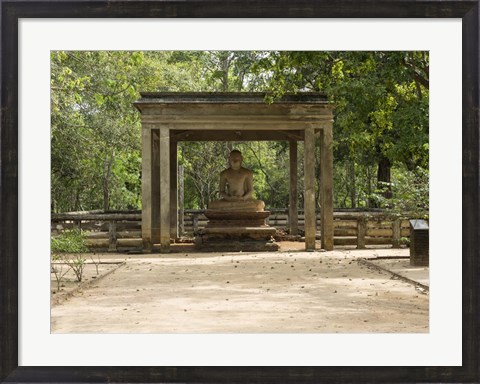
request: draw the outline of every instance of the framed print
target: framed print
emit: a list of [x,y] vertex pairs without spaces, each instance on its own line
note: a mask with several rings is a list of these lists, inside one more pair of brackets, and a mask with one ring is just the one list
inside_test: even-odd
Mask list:
[[[476,382],[480,380],[478,319],[480,315],[478,285],[479,171],[479,20],[479,1],[318,1],[310,0],[285,2],[254,0],[249,2],[195,1],[11,1],[1,0],[2,26],[0,160],[0,272],[1,316],[0,357],[2,382],[322,382]],[[432,316],[440,317],[449,310],[441,307],[442,299],[458,312],[453,336],[444,335],[451,344],[452,359],[432,356],[401,364],[405,355],[418,356],[432,354],[442,348],[441,338],[433,339],[444,329],[431,319],[430,332],[417,339],[403,334],[403,340],[381,336],[371,339],[362,335],[327,335],[321,338],[307,333],[298,339],[291,334],[279,339],[271,335],[259,337],[223,335],[162,336],[158,335],[41,335],[40,329],[45,329],[45,310],[33,294],[43,283],[34,279],[42,267],[41,257],[26,259],[25,252],[33,253],[49,247],[49,230],[33,209],[39,205],[42,212],[49,211],[49,189],[39,183],[26,182],[25,176],[40,158],[49,155],[50,136],[40,132],[50,121],[50,96],[38,97],[33,88],[49,89],[49,64],[44,55],[52,50],[69,49],[69,40],[80,41],[72,49],[83,50],[169,50],[206,49],[202,42],[223,34],[228,38],[214,45],[214,49],[229,49],[232,40],[247,41],[240,49],[247,49],[256,38],[268,49],[313,49],[305,41],[320,40],[331,50],[337,49],[336,34],[341,35],[347,49],[366,49],[355,34],[368,37],[359,28],[366,22],[384,26],[385,36],[383,49],[388,50],[389,39],[421,40],[426,36],[447,47],[442,56],[432,49],[432,64],[454,57],[462,66],[452,65],[455,91],[443,87],[450,82],[437,71],[435,91],[437,99],[449,99],[441,108],[439,124],[451,114],[461,115],[462,127],[442,126],[442,140],[446,141],[451,162],[442,163],[442,168],[451,165],[456,171],[444,173],[451,179],[442,179],[442,172],[435,172],[435,187],[447,190],[462,179],[461,194],[453,192],[436,204],[456,219],[450,222],[451,241],[431,247],[436,254],[448,249],[448,255],[436,256],[453,271],[462,271],[451,281],[443,275],[432,283],[432,289],[442,295]],[[375,356],[384,355],[367,363],[366,352],[368,343],[376,346]],[[439,25],[424,30],[419,26],[422,21],[433,21]],[[451,23],[452,36],[442,32],[441,22]],[[99,40],[93,48],[81,41]],[[461,38],[461,46],[453,40],[455,32]],[[412,21],[411,31],[400,23]],[[394,350],[396,341],[402,344],[402,350]],[[388,339],[392,351],[383,350]],[[418,42],[418,51],[429,47]],[[30,262],[31,273],[22,273]],[[418,339],[431,347],[424,350]],[[388,23],[398,24],[390,31]],[[327,26],[317,30],[321,21]],[[346,350],[350,346],[355,353]]]

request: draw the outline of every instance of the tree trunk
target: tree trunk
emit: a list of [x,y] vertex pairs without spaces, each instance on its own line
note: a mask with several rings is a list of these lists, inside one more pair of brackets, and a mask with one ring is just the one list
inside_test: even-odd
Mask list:
[[222,57],[221,60],[222,81],[221,79],[222,86],[222,91],[226,93],[229,89],[229,78],[230,58],[228,54],[226,57]]
[[103,207],[104,211],[108,211],[109,209],[110,184],[111,170],[114,159],[114,152],[112,152],[109,158],[108,153],[105,160],[105,170],[103,184]]
[[390,160],[383,155],[381,155],[378,162],[377,181],[377,188],[382,191],[381,195],[389,200],[392,196],[391,185],[390,186],[391,178],[391,164]]
[[372,186],[372,182],[373,176],[371,172],[370,168],[368,165],[364,167],[365,172],[367,176],[367,197],[368,195],[367,202],[367,207],[370,208],[375,208],[376,206],[375,200],[373,199],[372,194],[373,193]]
[[81,187],[77,186],[75,196],[74,207],[73,211],[79,211],[80,209],[80,188]]
[[356,208],[356,189],[355,168],[355,162],[353,159],[348,165],[349,176],[351,184],[350,192],[351,208]]

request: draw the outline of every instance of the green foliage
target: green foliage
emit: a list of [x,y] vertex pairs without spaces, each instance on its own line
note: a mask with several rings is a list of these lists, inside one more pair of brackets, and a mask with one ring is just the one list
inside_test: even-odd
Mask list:
[[51,62],[52,70],[52,198],[54,212],[95,208],[102,207],[109,210],[111,191],[119,186],[114,184],[116,179],[123,179],[126,175],[121,173],[122,167],[116,167],[118,162],[117,157],[123,158],[122,154],[138,149],[140,126],[138,116],[132,108],[132,102],[139,97],[136,87],[143,82],[143,71],[138,66],[142,61],[143,53],[102,51],[88,52],[60,52],[52,52]]
[[61,253],[84,253],[88,251],[88,249],[85,243],[85,234],[77,229],[65,231],[58,235],[51,238],[51,252],[53,255],[57,255]]
[[334,162],[334,206],[344,208],[369,208],[372,204],[372,200],[375,196],[376,166],[366,164],[359,162],[343,160],[345,161]]
[[409,212],[411,217],[427,219],[429,215],[428,213],[429,207],[429,170],[418,167],[412,172],[408,171],[405,167],[394,168],[394,174],[392,177],[392,186],[393,196],[388,203],[389,208],[395,212],[402,213]]
[[233,148],[241,151],[243,156],[243,166],[253,171],[254,177],[254,192],[255,198],[264,200],[268,207],[286,207],[288,203],[289,178],[285,179],[285,171],[289,169],[288,156],[288,147],[286,142],[219,142],[197,143],[181,143],[179,147],[179,163],[184,166],[185,174],[185,204],[188,209],[205,209],[210,200],[218,198],[219,178],[219,173],[228,166],[228,155]]
[[[323,92],[335,104],[334,139],[334,162],[342,168],[339,172],[349,174],[343,184],[337,174],[335,188],[337,192],[336,202],[350,202],[352,206],[362,205],[384,207],[392,205],[388,200],[392,195],[390,175],[395,167],[406,167],[410,173],[419,168],[428,169],[428,107],[429,65],[428,52],[299,52],[275,51],[268,54],[254,66],[257,73],[270,73],[266,83],[274,99],[288,92],[310,91]],[[377,167],[376,179],[371,178],[371,167]],[[369,179],[357,187],[354,180],[365,178]],[[359,201],[355,191],[363,192],[365,200]],[[359,178],[358,170],[366,170]]]
[[386,156],[391,163],[400,162],[412,168],[419,166],[426,168],[428,164],[428,52],[286,52],[270,52],[267,58],[259,62],[255,68],[258,73],[268,71],[272,74],[268,81],[268,89],[278,97],[286,92],[313,91],[325,93],[336,105],[334,128],[336,160],[346,159],[374,163]]
[[[51,238],[51,247],[52,261],[58,262],[59,265],[52,265],[52,271],[54,274],[57,281],[57,291],[60,291],[60,285],[64,275],[71,269],[74,273],[78,282],[82,281],[84,267],[85,267],[86,258],[84,255],[88,250],[85,240],[86,238],[84,233],[77,229],[66,231],[58,235]],[[63,269],[63,264],[69,268],[65,271]]]
[[[266,102],[272,102],[286,92],[312,91],[325,93],[330,101],[335,102],[334,141],[334,199],[336,207],[382,207],[394,210],[428,210],[428,89],[429,63],[428,52],[374,52],[205,51],[149,52],[105,51],[52,51],[51,56],[51,86],[52,212],[98,209],[139,209],[141,205],[141,148],[139,115],[131,103],[140,98],[140,92],[173,91],[267,91]],[[256,197],[265,201],[268,207],[286,207],[288,203],[288,142],[182,142],[178,149],[179,163],[185,168],[185,208],[204,208],[217,193],[219,172],[227,166],[227,155],[231,149],[238,148],[244,154],[244,166],[253,170]],[[299,207],[303,205],[303,145],[299,142]]]
[[185,184],[185,202],[187,208],[202,209],[206,208],[210,200],[218,198],[219,175],[220,171],[226,167],[226,160],[229,150],[225,143],[212,142],[198,143],[193,141],[188,143],[182,143],[179,147],[179,164],[183,165],[186,177]]

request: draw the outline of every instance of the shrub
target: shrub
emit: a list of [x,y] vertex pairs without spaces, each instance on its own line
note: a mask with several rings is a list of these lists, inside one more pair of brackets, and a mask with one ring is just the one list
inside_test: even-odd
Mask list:
[[72,230],[63,232],[59,235],[52,237],[51,242],[51,254],[56,255],[62,253],[84,253],[88,251],[85,241],[85,234],[77,229]]
[[[82,281],[83,274],[86,258],[81,254],[88,251],[85,241],[85,235],[78,228],[70,231],[66,231],[57,236],[53,237],[51,240],[51,249],[52,261],[59,261],[62,263],[67,265],[75,274],[78,282]],[[61,269],[60,271],[54,266],[52,266],[52,270],[56,277],[58,287],[60,286],[60,282],[65,273],[62,274]]]

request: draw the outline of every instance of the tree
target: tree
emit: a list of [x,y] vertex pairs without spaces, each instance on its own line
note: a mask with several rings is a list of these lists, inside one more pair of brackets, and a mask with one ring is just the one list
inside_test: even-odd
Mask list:
[[[263,51],[174,51],[170,52],[78,51],[56,51],[51,54],[51,74],[52,212],[92,209],[138,209],[141,204],[141,151],[139,114],[131,104],[140,98],[140,92],[173,91],[267,91],[266,102],[270,102],[287,92],[313,91],[325,93],[335,105],[334,138],[334,181],[335,205],[339,207],[388,206],[401,205],[396,197],[409,195],[398,189],[398,180],[411,180],[416,189],[409,196],[423,193],[428,174],[428,109],[429,63],[428,52],[313,52]],[[205,208],[218,188],[218,173],[225,167],[228,153],[233,147],[243,151],[245,166],[254,171],[256,197],[266,202],[268,207],[285,207],[288,202],[288,142],[182,142],[179,146],[179,162],[185,166],[185,200],[187,208]],[[299,145],[299,192],[303,181],[303,146]]]
[[[351,192],[355,194],[355,174],[356,164],[377,164],[377,189],[384,198],[391,198],[391,168],[396,163],[402,163],[413,169],[418,166],[425,168],[428,166],[428,52],[272,52],[257,63],[255,69],[257,73],[269,73],[268,86],[275,98],[287,92],[310,91],[323,92],[336,104],[334,129],[335,141],[335,160],[345,163],[350,172]],[[375,194],[371,193],[370,204],[377,205],[373,198]],[[356,200],[351,196],[352,206]]]
[[195,71],[185,66],[169,63],[171,52],[78,51],[58,51],[51,54],[51,93],[52,115],[51,119],[52,173],[52,211],[66,211],[86,209],[135,209],[140,207],[140,117],[131,104],[140,97],[139,91],[178,90],[191,90],[198,83]]
[[[131,76],[134,68],[140,64],[142,57],[141,53],[99,51],[95,52],[52,52],[52,173],[53,201],[58,205],[77,210],[83,208],[84,204],[97,206],[100,195],[104,209],[110,209],[110,194],[114,184],[124,182],[112,171],[118,155],[125,152],[138,150],[139,132],[139,124],[138,117],[131,108],[131,103],[138,95],[134,87],[139,80],[140,73],[137,78]],[[76,196],[74,201],[65,201],[64,194]]]

